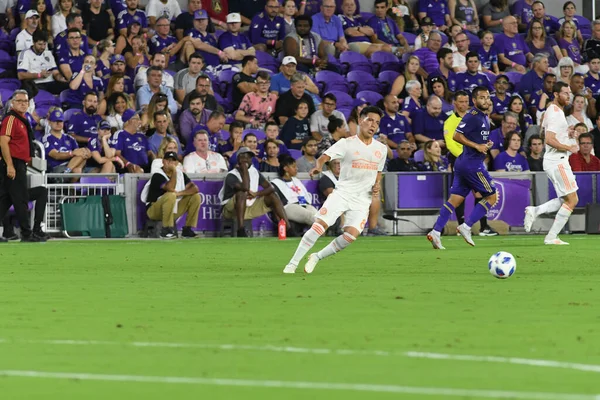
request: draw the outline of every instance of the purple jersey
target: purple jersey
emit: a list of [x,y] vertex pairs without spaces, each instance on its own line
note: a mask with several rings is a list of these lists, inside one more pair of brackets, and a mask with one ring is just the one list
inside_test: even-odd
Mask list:
[[247,36],[242,34],[233,35],[231,32],[226,32],[221,34],[218,40],[218,47],[222,50],[227,48],[232,47],[236,50],[246,50],[252,47],[252,44]]
[[[207,33],[203,34],[196,29],[192,29],[187,31],[185,35],[194,38],[198,38],[203,42],[212,46],[215,48],[219,48],[217,41],[214,35]],[[209,53],[205,51],[198,50],[197,52],[203,56],[206,64],[215,67],[220,65],[220,60],[217,54]]]
[[85,53],[82,52],[80,55],[73,55],[70,50],[63,52],[59,55],[57,63],[59,67],[63,64],[67,64],[71,67],[71,72],[74,74],[81,71],[85,57]]
[[558,44],[559,48],[563,49],[567,51],[567,56],[571,58],[575,64],[581,64],[581,54],[579,45],[578,41],[574,38],[571,43],[564,39],[559,39]]
[[437,77],[443,78],[446,82],[449,90],[452,92],[456,91],[457,83],[457,74],[452,70],[448,70],[448,77],[446,78],[443,74],[438,65],[437,69],[429,74],[428,79],[428,87],[431,93],[433,91],[431,82],[432,78]]
[[547,35],[548,36],[552,35],[559,31],[560,27],[560,25],[557,18],[553,16],[546,15],[542,20],[542,22],[545,28]]
[[369,19],[368,24],[374,31],[378,39],[388,44],[396,46],[400,44],[397,37],[400,32],[396,22],[391,19],[392,18],[386,16],[386,18],[382,20],[376,16],[374,16]]
[[466,72],[458,73],[456,76],[457,86],[457,90],[464,90],[471,93],[474,88],[478,86],[483,86],[487,88],[491,92],[495,91],[487,75],[479,72],[472,74],[467,71]]
[[538,90],[543,89],[543,81],[544,81],[543,77],[544,76],[540,77],[535,70],[531,70],[522,76],[520,83],[517,86],[517,92],[523,96],[526,95],[530,95]]
[[400,114],[395,115],[394,118],[390,117],[387,112],[381,120],[380,125],[380,131],[379,133],[387,135],[388,139],[392,141],[397,144],[406,139],[406,133],[412,133],[412,129],[408,121],[404,115]]
[[493,164],[494,170],[505,170],[509,172],[520,172],[529,170],[529,166],[526,158],[517,152],[514,157],[510,155],[505,151],[498,154],[494,160]]
[[[342,23],[342,27],[344,31],[349,28],[355,28],[360,27],[364,25],[362,17],[358,16],[355,16],[351,19],[343,15],[337,15]],[[356,42],[370,42],[369,38],[365,36],[354,36],[346,35],[345,37],[349,43]]]
[[[59,33],[54,39],[54,53],[60,57],[64,52],[71,52],[68,43],[68,34],[67,30],[66,30]],[[91,53],[89,48],[88,39],[86,35],[81,32],[81,41],[80,48],[84,54],[89,54]]]
[[[491,132],[489,138],[493,143],[491,149],[498,150],[501,152],[505,151],[504,142],[505,138],[500,126],[500,128],[495,129]],[[518,125],[515,129],[515,131],[520,131],[520,127]],[[523,147],[519,148],[519,152],[523,151]]]
[[122,130],[115,133],[112,140],[112,147],[121,152],[122,156],[129,162],[145,168],[149,165],[148,156],[148,139],[144,134],[140,133],[131,134],[124,130]]
[[530,51],[530,50],[523,37],[518,34],[511,38],[503,33],[495,36],[495,41],[493,46],[497,53],[498,54],[504,54],[506,58],[515,63],[522,66],[527,66],[527,61],[526,56]]
[[67,130],[66,130],[69,135],[74,134],[88,138],[92,138],[97,136],[97,126],[102,119],[98,114],[90,115],[84,112],[82,112],[73,115],[69,120],[67,126]]
[[[100,155],[100,156],[104,157],[104,149],[101,142],[100,138],[96,135],[95,137],[91,138],[88,142],[87,147],[90,152],[92,152],[97,151]],[[93,157],[92,157],[86,162],[86,167],[100,167],[100,165],[95,161]],[[109,146],[110,144],[110,139],[109,141]]]
[[418,105],[410,96],[405,99],[403,104],[402,111],[405,112],[405,111],[409,113],[409,117],[412,121],[413,120],[416,114],[421,110],[422,110],[422,106]]
[[416,112],[414,118],[412,118],[412,131],[414,135],[421,134],[433,140],[444,140],[443,127],[444,123],[448,116],[442,113],[436,117],[432,116],[428,113],[426,107],[418,112]]
[[[149,43],[149,51],[151,55],[162,52],[164,49],[172,44],[177,44],[178,42],[174,36],[168,35],[165,39],[158,35],[154,35],[151,39]],[[173,55],[167,60],[167,64],[171,64],[177,61],[177,56]]]
[[508,105],[511,97],[509,93],[506,93],[503,101],[494,94],[490,96],[491,102],[492,100],[493,109],[492,113],[503,115],[507,110],[508,112]]
[[539,111],[541,112],[546,110],[548,104],[554,100],[554,98],[553,94],[550,94],[546,93],[547,97],[548,95],[548,101],[547,99],[546,104],[543,108],[541,107],[540,106],[540,102],[542,94],[544,93],[543,90],[538,90],[531,95],[529,103],[529,107],[534,107]]
[[48,168],[50,170],[62,164],[67,164],[69,160],[57,160],[53,158],[49,155],[52,150],[55,150],[61,153],[67,153],[74,150],[78,149],[79,147],[75,139],[70,136],[65,134],[61,134],[60,137],[57,137],[52,134],[48,134],[44,139],[44,144]]
[[[307,0],[305,6],[305,10],[304,15],[311,17],[315,14],[319,13],[322,2],[322,0]],[[298,10],[300,9],[301,5],[301,0],[296,0],[296,6]]]
[[477,49],[480,61],[482,68],[487,68],[485,69],[491,70],[494,64],[498,64],[498,55],[495,49],[492,46],[488,52],[481,46]]
[[594,96],[600,94],[600,74],[598,79],[597,79],[589,73],[585,76],[585,79],[584,81],[585,87],[589,88]]
[[261,43],[271,45],[271,41],[282,41],[285,37],[285,22],[282,17],[277,16],[271,20],[263,11],[252,18],[250,26],[250,39],[252,43],[257,44]]
[[424,12],[429,17],[430,17],[434,24],[439,27],[443,25],[446,25],[445,16],[449,15],[449,11],[446,0],[419,0],[418,8],[418,12]]
[[[86,94],[90,92],[94,92],[98,95],[104,91],[104,86],[101,78],[94,75],[92,78],[92,84],[90,87],[84,78],[81,83],[78,89],[75,90],[71,89],[68,90],[65,102],[71,105],[76,107],[81,108],[83,100]],[[80,72],[75,72],[73,75],[72,80],[75,79]]]
[[413,53],[420,61],[421,67],[429,74],[433,74],[437,69],[438,71],[440,66],[437,57],[436,53],[426,47],[422,47]]
[[532,6],[525,1],[527,0],[519,0],[513,4],[512,13],[516,18],[520,18],[521,22],[525,24],[529,24],[533,18]]
[[528,45],[531,51],[534,56],[538,54],[543,53],[548,56],[549,67],[556,67],[558,62],[555,51],[553,47],[558,45],[554,38],[550,37],[546,37],[546,39],[544,43],[544,47],[540,49],[536,47],[530,42],[526,42]]
[[136,22],[140,24],[142,28],[148,28],[146,14],[140,10],[136,10],[134,14],[131,14],[126,10],[120,12],[116,19],[117,32],[118,31],[126,28],[134,22]]

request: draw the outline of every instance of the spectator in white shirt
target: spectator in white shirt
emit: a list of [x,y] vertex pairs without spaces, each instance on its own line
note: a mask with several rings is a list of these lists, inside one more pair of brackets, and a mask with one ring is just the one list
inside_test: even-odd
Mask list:
[[38,27],[39,23],[39,15],[37,11],[33,10],[28,10],[25,16],[25,28],[17,35],[16,40],[16,51],[19,52],[30,48],[33,44],[33,34]]
[[202,173],[219,173],[228,171],[225,159],[220,154],[209,150],[209,136],[207,130],[199,130],[194,136],[194,146],[196,151],[189,154],[185,157],[183,163],[184,171],[189,174]]

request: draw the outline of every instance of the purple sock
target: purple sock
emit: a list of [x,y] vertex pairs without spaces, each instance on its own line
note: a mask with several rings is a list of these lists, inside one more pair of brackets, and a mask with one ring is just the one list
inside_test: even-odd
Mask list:
[[487,214],[492,205],[488,202],[483,200],[476,204],[474,209],[465,222],[467,226],[471,227],[478,221]]
[[441,207],[440,212],[440,214],[434,226],[434,230],[438,232],[442,232],[450,217],[455,210],[454,206],[451,203],[447,202]]

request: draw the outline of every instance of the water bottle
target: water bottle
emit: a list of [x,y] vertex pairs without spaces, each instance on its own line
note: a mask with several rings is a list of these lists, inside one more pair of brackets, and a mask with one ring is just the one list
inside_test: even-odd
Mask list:
[[266,229],[264,220],[263,222],[262,220],[259,226],[259,237],[265,237],[265,235]]
[[278,226],[278,239],[281,240],[286,240],[287,236],[287,233],[286,224],[285,220],[280,220]]

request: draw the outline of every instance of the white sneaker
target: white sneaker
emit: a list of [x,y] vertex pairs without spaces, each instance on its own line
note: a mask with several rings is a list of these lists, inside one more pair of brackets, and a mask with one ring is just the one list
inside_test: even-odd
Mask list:
[[433,230],[427,234],[427,238],[431,243],[434,249],[438,249],[445,250],[445,248],[442,244],[440,234]]
[[295,265],[290,263],[288,264],[287,264],[283,271],[283,273],[287,274],[291,274],[295,273],[296,269],[297,269],[297,265]]
[[471,246],[475,246],[475,244],[473,240],[472,241],[472,236],[471,229],[467,226],[464,224],[462,224],[457,227],[457,233],[461,235],[466,242]]
[[568,245],[570,244],[561,240],[558,237],[554,239],[545,239],[544,242],[545,245]]
[[311,253],[313,254],[310,254],[304,268],[304,272],[309,274],[313,272],[317,264],[320,260],[316,253]]
[[533,224],[536,218],[536,216],[535,207],[529,206],[525,208],[524,228],[526,232],[530,232]]

